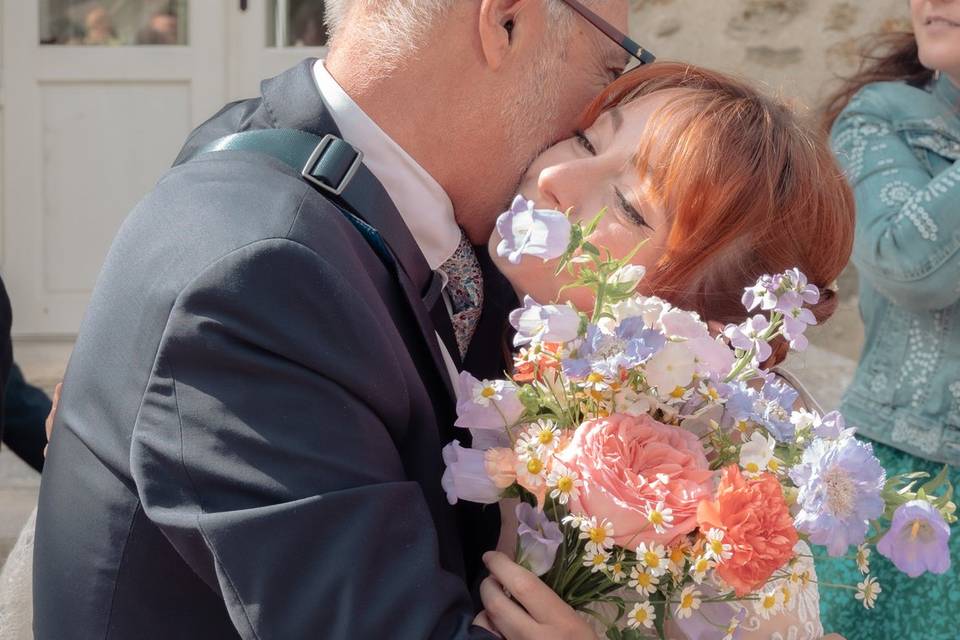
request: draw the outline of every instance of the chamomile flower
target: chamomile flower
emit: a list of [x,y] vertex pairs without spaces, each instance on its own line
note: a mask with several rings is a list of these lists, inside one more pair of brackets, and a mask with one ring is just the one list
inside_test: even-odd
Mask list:
[[682,574],[684,570],[685,566],[691,546],[689,542],[685,539],[669,548],[668,552],[669,568],[672,573],[677,574]]
[[675,612],[678,619],[685,619],[691,617],[694,611],[700,608],[701,604],[701,593],[692,584],[683,589],[680,596],[680,600],[678,604]]
[[719,404],[722,399],[720,392],[715,384],[711,380],[707,379],[700,382],[699,386],[697,388],[697,393],[704,402],[711,404]]
[[757,613],[765,620],[769,619],[771,615],[775,615],[781,611],[783,604],[782,593],[779,589],[775,589],[766,590],[759,593],[759,599],[753,603]]
[[520,438],[518,445],[529,451],[541,456],[546,456],[556,449],[560,439],[561,432],[554,421],[541,419],[529,427]]
[[695,583],[701,584],[706,577],[708,571],[709,571],[716,565],[707,555],[701,555],[694,559],[689,571]]
[[602,549],[588,551],[584,557],[583,566],[591,569],[591,573],[595,573],[599,571],[605,571],[609,569],[608,564],[610,557],[610,553]]
[[877,597],[883,591],[875,578],[871,576],[867,576],[863,582],[858,583],[855,598],[862,601],[865,608],[870,609],[874,608]]
[[547,479],[547,487],[551,490],[549,496],[561,504],[566,505],[571,498],[576,499],[579,494],[579,487],[583,484],[577,474],[569,469],[559,462],[554,462],[553,467]]
[[650,543],[649,546],[645,543],[641,543],[636,549],[637,560],[652,574],[659,577],[667,572],[667,565],[666,552],[664,547],[655,543]]
[[643,595],[648,595],[656,592],[659,584],[659,577],[642,568],[634,567],[631,570],[628,586],[633,587],[639,593]]
[[580,514],[568,514],[562,518],[561,523],[565,525],[568,525],[576,529],[580,529],[582,525],[585,520],[584,516]]
[[731,619],[727,626],[725,630],[726,635],[721,640],[733,640],[739,627],[741,623],[741,618],[738,616]]
[[706,535],[705,555],[720,564],[732,557],[732,545],[723,543],[725,531],[715,528],[711,528]]
[[523,457],[518,456],[518,461],[516,467],[518,482],[525,488],[529,490],[533,490],[543,485],[546,480],[546,463],[542,457],[535,455],[528,455]]
[[672,509],[666,508],[664,502],[660,501],[654,506],[649,508],[647,519],[654,527],[656,533],[661,534],[665,533],[672,525],[674,518]]
[[622,583],[626,576],[622,558],[621,558],[609,565],[608,570],[609,577],[613,583],[619,584]]
[[628,614],[628,626],[633,629],[639,628],[641,626],[649,629],[653,627],[656,617],[653,606],[648,602],[637,602]]
[[857,549],[856,558],[857,565],[860,572],[865,575],[869,574],[870,569],[869,558],[871,551],[869,547],[865,544],[860,544]]
[[769,438],[759,431],[755,431],[747,442],[740,449],[740,465],[744,471],[744,475],[749,478],[757,477],[768,468],[774,458],[774,449],[776,442],[773,438]]
[[586,547],[587,551],[603,551],[612,547],[614,543],[613,537],[614,533],[613,525],[605,519],[598,523],[595,517],[582,520],[580,527],[580,539],[587,540]]

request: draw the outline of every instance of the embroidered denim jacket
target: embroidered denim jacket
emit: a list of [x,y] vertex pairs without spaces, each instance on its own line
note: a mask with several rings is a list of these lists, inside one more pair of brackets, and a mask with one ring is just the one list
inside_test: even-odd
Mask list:
[[860,276],[860,310],[866,329],[866,342],[852,385],[846,392],[841,409],[849,422],[866,436],[924,458],[960,466],[960,160],[960,90],[945,75],[923,90],[896,82],[870,84],[856,95],[836,122],[831,136],[834,148],[856,193],[857,219],[853,259]]

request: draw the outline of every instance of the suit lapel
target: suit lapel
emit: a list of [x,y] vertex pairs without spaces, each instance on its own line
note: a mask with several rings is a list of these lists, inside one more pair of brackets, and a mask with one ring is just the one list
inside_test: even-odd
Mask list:
[[[378,232],[396,260],[396,275],[436,368],[451,399],[456,400],[454,381],[450,378],[438,341],[438,335],[453,335],[452,323],[446,313],[431,313],[422,300],[433,280],[433,273],[415,240],[383,187],[368,170],[357,174],[350,188],[355,213]],[[269,127],[278,128],[293,128],[319,135],[332,134],[340,136],[340,132],[321,98],[313,76],[313,65],[317,59],[308,59],[277,77],[262,82],[262,107],[270,117]],[[458,356],[454,340],[452,356]]]

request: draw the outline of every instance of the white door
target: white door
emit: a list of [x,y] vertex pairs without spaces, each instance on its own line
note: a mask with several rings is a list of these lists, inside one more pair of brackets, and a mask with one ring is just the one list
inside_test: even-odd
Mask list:
[[230,34],[227,44],[229,72],[228,92],[231,100],[259,95],[259,81],[278,74],[308,57],[324,57],[326,36],[323,24],[324,3],[320,0],[226,0],[233,5],[230,10],[228,24]]
[[15,336],[75,335],[106,253],[123,218],[169,166],[189,131],[215,113],[228,100],[259,95],[259,80],[276,74],[309,56],[323,56],[322,0],[1,0],[3,93],[0,222],[0,271],[13,301]]
[[188,131],[219,108],[226,98],[225,54],[227,6],[218,0],[3,0],[3,170],[0,266],[14,306],[14,335],[75,334],[103,260],[122,219],[171,163]]

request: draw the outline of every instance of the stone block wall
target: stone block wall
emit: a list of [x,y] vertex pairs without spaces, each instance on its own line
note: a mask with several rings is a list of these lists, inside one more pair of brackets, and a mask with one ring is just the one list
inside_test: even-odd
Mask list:
[[745,76],[764,83],[774,91],[798,99],[808,107],[816,107],[830,89],[830,81],[838,74],[850,73],[855,60],[859,42],[862,35],[909,26],[907,0],[631,0],[631,35],[661,59],[678,59]]

